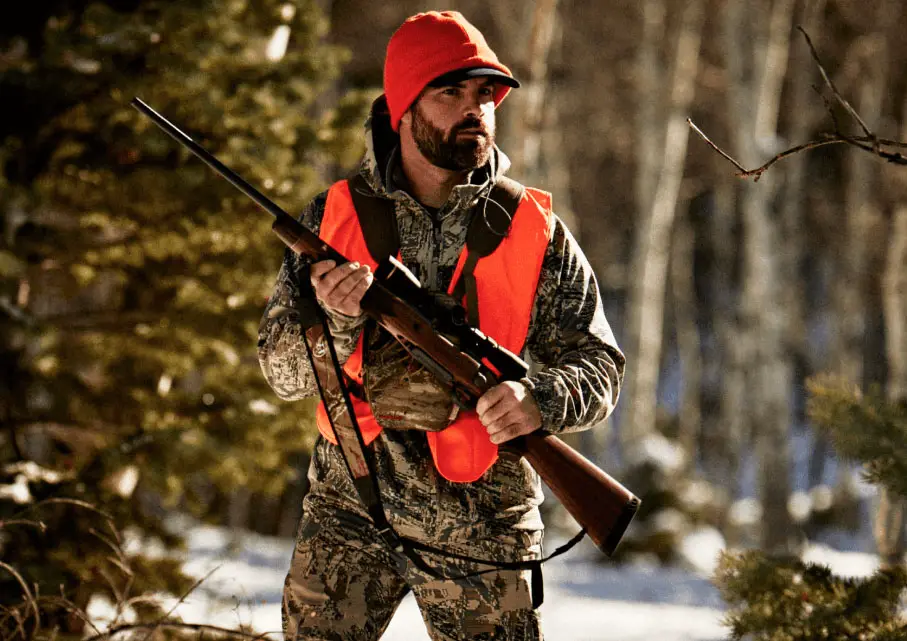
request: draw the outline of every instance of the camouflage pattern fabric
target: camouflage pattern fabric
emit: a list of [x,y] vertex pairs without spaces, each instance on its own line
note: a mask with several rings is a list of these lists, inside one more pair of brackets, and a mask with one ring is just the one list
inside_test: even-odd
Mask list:
[[[536,641],[541,639],[539,615],[532,609],[528,572],[496,570],[476,576],[459,578],[489,568],[464,561],[442,558],[430,553],[421,555],[426,564],[454,579],[438,579],[415,567],[411,561],[387,547],[369,520],[340,511],[329,514],[307,513],[300,524],[290,570],[285,583],[283,609],[285,640],[290,641],[378,641],[402,599],[412,589],[432,641],[488,640],[505,641]],[[522,545],[511,538],[495,542],[498,547]]]
[[[476,482],[466,484],[450,483],[436,472],[424,433],[417,430],[384,430],[371,446],[382,499],[389,522],[399,534],[426,544],[475,557],[503,560],[535,558],[543,527],[538,509],[543,497],[540,479],[525,460],[502,448],[499,460]],[[526,382],[541,410],[543,431],[556,434],[589,428],[605,419],[616,405],[625,362],[605,317],[593,271],[565,224],[555,216],[542,268],[523,356],[537,365]],[[388,139],[385,122],[374,114],[368,123],[367,152],[359,170],[379,196],[394,200],[403,262],[428,290],[447,291],[473,215],[480,215],[494,178],[504,173],[510,164],[505,155],[496,149],[489,165],[473,172],[468,183],[455,187],[445,205],[433,216],[406,192],[406,182],[399,165],[397,149],[374,142]],[[259,358],[264,375],[279,397],[289,401],[318,394],[301,336],[298,311],[300,273],[308,262],[288,251],[263,317],[259,334]],[[337,448],[319,438],[309,471],[310,489],[303,506],[307,518],[325,519],[340,512],[367,518]],[[365,319],[328,314],[339,359],[344,360],[353,352]],[[313,199],[301,216],[302,222],[317,234],[326,203],[326,191]],[[296,559],[290,574],[304,574]],[[330,534],[340,541],[346,534],[342,528]]]

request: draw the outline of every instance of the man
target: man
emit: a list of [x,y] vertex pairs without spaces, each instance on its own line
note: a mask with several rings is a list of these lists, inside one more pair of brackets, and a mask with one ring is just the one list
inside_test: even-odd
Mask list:
[[[500,222],[501,203],[491,188],[504,183],[509,161],[495,145],[495,108],[518,83],[489,47],[480,32],[457,12],[429,12],[408,18],[389,41],[384,73],[385,95],[376,102],[367,126],[367,152],[358,173],[361,188],[343,180],[310,202],[301,220],[352,262],[339,266],[328,260],[311,265],[288,252],[260,329],[259,352],[264,375],[280,397],[289,400],[317,395],[298,310],[308,282],[327,317],[337,354],[349,378],[366,387],[356,400],[360,426],[374,462],[384,513],[397,535],[438,549],[421,555],[431,574],[391,548],[380,536],[356,492],[326,419],[343,417],[336,394],[317,413],[320,431],[309,472],[310,486],[284,591],[284,631],[287,639],[378,640],[404,595],[412,589],[432,639],[542,639],[526,571],[500,570],[462,578],[486,567],[448,554],[500,561],[532,560],[541,554],[542,527],[538,509],[543,497],[539,478],[525,460],[503,447],[511,439],[538,430],[554,434],[587,428],[609,416],[616,402],[625,362],[603,313],[594,273],[567,228],[551,211],[549,195],[531,188],[520,194],[516,213]],[[480,329],[516,353],[530,356],[540,369],[526,379],[500,383],[482,396],[474,413],[459,410],[397,343],[366,322],[359,303],[373,279],[377,259],[369,253],[353,199],[364,194],[391,207],[399,242],[399,257],[426,289],[462,300]],[[467,231],[475,227],[499,245],[468,267]],[[325,354],[324,336],[315,338],[314,354]]]

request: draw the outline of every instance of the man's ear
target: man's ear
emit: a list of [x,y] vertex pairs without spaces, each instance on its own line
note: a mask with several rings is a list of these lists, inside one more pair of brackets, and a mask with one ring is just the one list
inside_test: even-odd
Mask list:
[[400,128],[402,128],[405,124],[407,128],[412,127],[413,109],[412,107],[407,109],[402,116],[400,120]]

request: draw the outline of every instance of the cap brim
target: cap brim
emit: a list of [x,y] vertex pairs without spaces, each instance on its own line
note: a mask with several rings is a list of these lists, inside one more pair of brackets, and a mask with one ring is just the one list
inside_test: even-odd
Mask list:
[[481,77],[493,77],[495,81],[513,88],[519,88],[520,84],[516,79],[497,69],[488,67],[476,67],[472,68],[459,69],[441,75],[428,83],[428,86],[436,87],[449,85],[458,83],[470,78]]

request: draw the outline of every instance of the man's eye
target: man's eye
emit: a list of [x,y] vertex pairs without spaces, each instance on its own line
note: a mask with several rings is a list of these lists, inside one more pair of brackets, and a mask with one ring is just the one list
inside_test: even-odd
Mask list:
[[486,87],[484,87],[480,90],[480,94],[484,96],[493,96],[494,94],[494,88],[490,86]]
[[456,87],[447,87],[441,92],[445,95],[456,95],[460,92],[459,91]]

